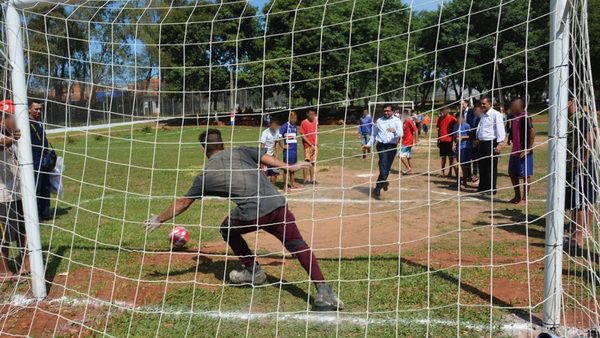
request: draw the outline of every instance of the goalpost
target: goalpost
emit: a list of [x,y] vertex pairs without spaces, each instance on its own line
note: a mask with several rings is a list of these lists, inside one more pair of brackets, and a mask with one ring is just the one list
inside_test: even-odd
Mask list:
[[[534,0],[443,1],[437,6],[417,1],[361,0],[269,1],[258,10],[253,1],[132,1],[8,0],[3,2],[0,86],[3,98],[15,102],[16,127],[23,133],[17,145],[20,191],[9,192],[22,200],[31,275],[0,280],[0,333],[14,335],[65,334],[122,336],[155,335],[197,335],[201,326],[207,336],[275,336],[314,335],[326,325],[336,336],[501,335],[549,333],[563,335],[597,332],[600,319],[597,290],[600,249],[597,202],[600,147],[588,36],[587,0],[552,0],[547,9]],[[265,196],[239,196],[232,187],[228,196],[210,196],[210,188],[186,213],[166,222],[155,233],[143,232],[143,221],[181,198],[207,162],[197,140],[200,133],[214,127],[222,132],[226,151],[239,146],[266,147],[264,135],[272,125],[287,140],[274,150],[280,159],[305,160],[301,121],[312,108],[318,113],[318,144],[314,162],[315,182],[308,184],[300,171],[296,176],[300,190],[282,186],[283,169],[274,181],[293,213],[305,241],[313,250],[333,292],[346,303],[345,311],[313,312],[315,286],[282,244],[268,236],[266,227],[243,235],[268,277],[266,284],[237,288],[228,281],[229,272],[242,266],[226,241],[222,223],[236,205]],[[378,154],[363,153],[356,134],[364,103],[373,117],[382,104],[429,115],[433,126],[437,107],[456,107],[463,98],[475,103],[489,95],[494,103],[521,97],[535,127],[535,174],[524,182],[532,189],[520,206],[507,201],[514,188],[508,175],[512,144],[496,155],[500,163],[498,190],[489,196],[478,194],[474,180],[468,188],[439,175],[435,132],[425,134],[429,141],[413,150],[415,175],[391,172],[382,201],[370,198],[378,173]],[[37,204],[38,173],[34,169],[27,102],[32,98],[43,99],[46,110],[41,122],[67,169],[61,178],[66,196],[51,196],[54,220],[39,222]],[[182,225],[190,239],[183,248],[173,247],[167,234]],[[235,124],[214,120],[215,112],[234,108]],[[20,265],[13,246],[5,241],[11,270]],[[257,180],[271,172],[257,163]],[[297,112],[297,132],[289,123]],[[41,332],[35,318],[48,322]],[[508,113],[505,122],[521,121]],[[527,134],[514,142],[527,144]]]

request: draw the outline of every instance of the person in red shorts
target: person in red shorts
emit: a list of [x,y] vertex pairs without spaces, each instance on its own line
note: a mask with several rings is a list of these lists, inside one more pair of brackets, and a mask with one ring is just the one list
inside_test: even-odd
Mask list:
[[315,179],[315,166],[317,155],[317,144],[318,121],[316,112],[314,109],[310,109],[307,114],[307,118],[301,122],[300,129],[304,150],[305,161],[309,163],[310,165],[308,169],[304,169],[304,184],[315,184],[319,183]]
[[452,177],[452,168],[454,164],[454,154],[452,149],[453,145],[453,138],[452,131],[456,122],[456,120],[454,116],[450,114],[450,107],[444,107],[439,111],[439,115],[437,123],[438,133],[438,145],[441,162],[442,176],[444,176],[446,171],[446,158],[449,162],[448,172],[447,176]]
[[291,172],[305,168],[309,164],[305,162],[289,165],[267,154],[265,149],[251,148],[243,146],[225,150],[220,131],[216,129],[209,129],[200,135],[199,139],[207,157],[203,172],[197,176],[185,197],[179,199],[171,206],[165,209],[160,215],[154,216],[145,222],[146,231],[152,231],[167,221],[187,210],[195,200],[210,196],[226,197],[238,205],[221,224],[220,233],[244,266],[241,271],[232,270],[229,275],[230,283],[237,284],[261,285],[267,282],[267,277],[248,246],[242,235],[260,230],[267,232],[280,240],[285,248],[296,257],[316,286],[317,292],[314,302],[315,308],[326,310],[341,310],[344,305],[334,293],[330,285],[326,282],[318,262],[311,249],[304,240],[297,227],[294,215],[287,206],[286,200],[260,171],[260,164],[275,168],[281,168]]

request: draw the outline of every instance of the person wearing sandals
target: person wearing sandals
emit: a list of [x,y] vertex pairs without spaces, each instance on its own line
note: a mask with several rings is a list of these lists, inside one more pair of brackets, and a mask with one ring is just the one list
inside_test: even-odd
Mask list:
[[21,136],[20,130],[16,127],[16,123],[14,113],[14,103],[10,100],[4,100],[0,102],[0,234],[2,237],[0,239],[0,282],[6,280],[10,280],[16,277],[10,270],[8,264],[8,259],[11,243],[16,242],[18,248],[21,253],[22,262],[19,273],[21,275],[26,275],[30,273],[29,262],[26,248],[27,244],[22,205],[20,198],[19,183],[17,152],[17,142]]
[[568,102],[568,111],[569,121],[567,133],[567,153],[565,197],[565,209],[571,211],[570,236],[564,239],[563,247],[567,252],[574,253],[577,246],[583,244],[583,233],[592,227],[593,217],[593,206],[596,202],[598,193],[598,183],[595,165],[591,153],[595,147],[595,136],[594,131],[597,127],[593,117],[583,113],[578,112],[578,107],[575,97],[571,96]]
[[[531,118],[527,114],[524,109],[524,100],[520,98],[516,98],[511,103],[510,108],[511,116],[508,123],[508,133],[507,144],[512,146],[512,150],[509,159],[509,166],[508,170],[514,190],[515,195],[509,202],[515,204],[526,204],[530,189],[531,178],[533,174],[534,168],[533,148],[535,137],[535,132]],[[524,179],[523,192],[521,195],[520,186],[520,179]]]
[[411,163],[412,153],[412,148],[418,141],[418,129],[412,118],[410,117],[409,113],[406,109],[402,114],[403,122],[403,134],[401,142],[401,148],[399,154],[400,159],[406,170],[402,171],[402,175],[409,175],[413,173],[412,162]]
[[300,123],[300,130],[304,151],[305,161],[309,163],[310,165],[308,169],[304,169],[304,184],[315,184],[319,183],[315,179],[315,165],[317,157],[317,149],[318,143],[317,139],[318,127],[318,121],[315,109],[310,109],[307,114],[307,118]]

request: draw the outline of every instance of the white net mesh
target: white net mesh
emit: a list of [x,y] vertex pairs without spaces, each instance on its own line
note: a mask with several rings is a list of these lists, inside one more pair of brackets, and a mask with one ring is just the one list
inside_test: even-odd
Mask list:
[[[547,207],[548,172],[548,82],[553,73],[548,64],[550,5],[545,1],[527,0],[381,1],[365,0],[179,1],[93,1],[42,2],[19,9],[23,25],[28,96],[43,105],[40,121],[51,145],[62,159],[64,193],[40,198],[50,201],[50,216],[40,224],[48,298],[38,302],[31,298],[30,277],[20,273],[19,241],[9,241],[6,234],[18,216],[3,216],[3,253],[8,259],[0,286],[2,335],[26,336],[75,335],[142,336],[312,336],[325,332],[332,336],[375,336],[528,335],[540,331],[544,301],[545,217],[564,206]],[[233,286],[229,272],[241,269],[239,242],[232,243],[229,222],[229,244],[223,240],[222,221],[241,200],[239,179],[246,174],[234,157],[224,165],[225,187],[211,186],[207,178],[201,196],[188,210],[152,232],[144,231],[144,221],[181,199],[208,162],[198,141],[199,134],[213,127],[221,131],[227,155],[238,146],[267,147],[270,122],[275,121],[271,134],[284,134],[274,151],[279,159],[304,161],[313,152],[302,143],[317,143],[313,177],[299,171],[289,177],[282,168],[273,182],[295,216],[295,224],[319,262],[307,261],[314,280],[318,269],[346,307],[341,311],[315,312],[321,293],[301,265],[303,249],[290,256],[289,249],[304,248],[288,241],[284,245],[274,237],[276,225],[243,235],[267,277],[262,286]],[[574,107],[569,114],[566,187],[569,209],[566,213],[561,316],[561,334],[582,334],[598,325],[597,272],[598,237],[596,203],[598,156],[596,115],[589,54],[586,0],[572,0],[565,21],[570,36],[569,89]],[[516,199],[509,172],[529,171],[519,149],[504,143],[499,155],[497,190],[493,195],[478,193],[478,185],[494,183],[487,172],[492,158],[474,153],[485,139],[474,119],[485,96],[504,120],[494,120],[495,127],[505,129],[511,141],[533,152],[531,176],[519,180],[521,198]],[[12,98],[4,13],[2,14],[1,99]],[[366,109],[373,121],[386,121],[387,102],[401,115],[396,130],[375,135],[362,112]],[[463,98],[469,103],[465,128],[456,130],[439,113],[447,108],[457,118],[466,111],[459,107]],[[190,238],[182,249],[173,248],[168,235],[178,225],[186,228]],[[378,183],[383,158],[394,159],[387,184]],[[302,123],[314,108],[318,122],[317,139]],[[531,123],[510,104],[518,96]],[[253,170],[256,181],[269,172],[257,163]],[[0,181],[5,183],[9,160],[5,154]],[[16,191],[1,205],[15,205],[20,191]],[[402,143],[386,149],[369,142],[369,135],[380,144]],[[43,159],[41,148],[34,146],[34,164]],[[5,116],[2,131],[5,136],[12,130]],[[413,141],[397,135],[411,131],[415,127]],[[446,163],[440,163],[440,152],[449,154]],[[296,129],[286,123],[297,115]],[[448,167],[456,156],[461,166]],[[260,205],[253,212],[264,216]]]

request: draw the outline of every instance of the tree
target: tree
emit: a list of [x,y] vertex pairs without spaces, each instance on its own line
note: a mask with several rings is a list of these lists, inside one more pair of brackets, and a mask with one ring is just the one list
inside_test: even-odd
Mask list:
[[[457,97],[463,97],[463,89],[476,89],[480,91],[489,90],[498,86],[494,73],[498,72],[502,79],[502,86],[512,93],[522,95],[526,92],[531,95],[542,95],[546,85],[544,81],[530,81],[542,77],[547,72],[548,58],[546,43],[548,35],[547,20],[548,3],[540,0],[526,1],[501,2],[497,0],[470,1],[466,0],[455,0],[440,8],[435,15],[429,14],[422,17],[426,28],[421,36],[420,46],[437,54],[437,64],[432,64],[431,69],[437,69],[438,78],[444,85],[454,90]],[[525,73],[529,76],[525,82]]]

